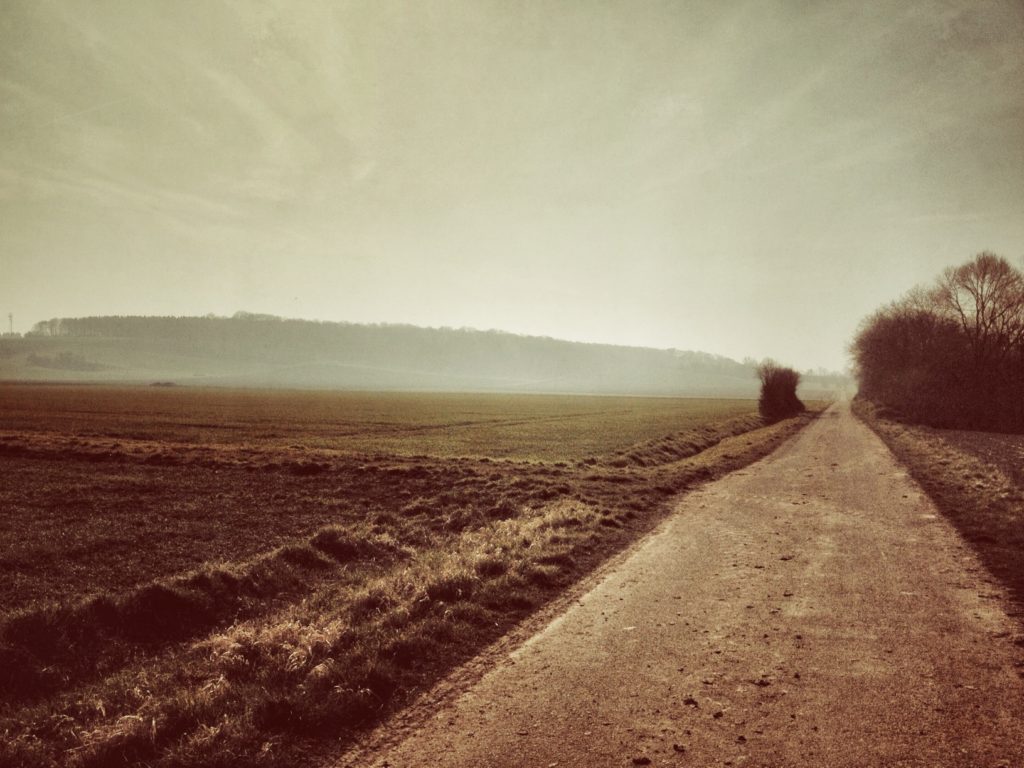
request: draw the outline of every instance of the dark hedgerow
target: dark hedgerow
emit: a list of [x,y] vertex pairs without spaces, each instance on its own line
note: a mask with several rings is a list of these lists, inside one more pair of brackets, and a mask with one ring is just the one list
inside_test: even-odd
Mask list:
[[929,286],[918,287],[864,320],[851,346],[861,396],[892,416],[933,427],[977,431],[1024,432],[1024,272],[993,253],[983,252],[967,263],[947,269]]

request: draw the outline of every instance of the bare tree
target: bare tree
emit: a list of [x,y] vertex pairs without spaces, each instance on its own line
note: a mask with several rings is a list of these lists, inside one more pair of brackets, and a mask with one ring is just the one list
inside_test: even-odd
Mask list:
[[863,322],[852,346],[862,395],[913,419],[940,426],[992,429],[1024,429],[1024,275],[999,256],[985,252],[959,267],[947,269],[931,288],[913,290],[901,300],[875,313]]
[[989,252],[983,252],[966,264],[945,270],[933,294],[936,307],[941,312],[957,320],[970,341],[976,364],[981,365],[992,359],[1004,360],[1024,337],[1024,276],[1004,259]]

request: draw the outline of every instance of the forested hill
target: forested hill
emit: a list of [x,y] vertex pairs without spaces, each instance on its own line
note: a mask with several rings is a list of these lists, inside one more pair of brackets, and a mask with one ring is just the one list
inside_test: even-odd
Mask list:
[[283,319],[271,316],[239,313],[232,317],[106,317],[64,318],[41,322],[23,338],[0,338],[0,380],[91,380],[360,389],[511,391],[756,396],[757,383],[751,367],[721,356],[702,353],[572,342],[493,331],[421,328],[407,325],[368,325]]

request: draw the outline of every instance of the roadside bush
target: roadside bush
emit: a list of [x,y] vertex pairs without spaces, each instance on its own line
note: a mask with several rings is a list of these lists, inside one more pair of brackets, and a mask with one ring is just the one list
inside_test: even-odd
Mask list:
[[800,374],[790,368],[782,366],[771,360],[766,360],[758,366],[757,370],[761,383],[761,391],[759,399],[759,411],[764,418],[770,421],[776,421],[804,412],[805,408],[795,393],[800,380]]

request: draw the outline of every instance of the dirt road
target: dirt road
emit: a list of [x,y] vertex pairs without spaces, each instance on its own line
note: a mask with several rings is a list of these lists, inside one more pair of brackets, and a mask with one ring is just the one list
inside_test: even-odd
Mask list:
[[1018,629],[1004,612],[1002,598],[968,549],[877,439],[839,403],[773,456],[682,498],[676,514],[559,617],[419,725],[416,712],[378,732],[372,754],[348,755],[339,765],[419,766],[889,766],[1024,766],[1024,686]]

